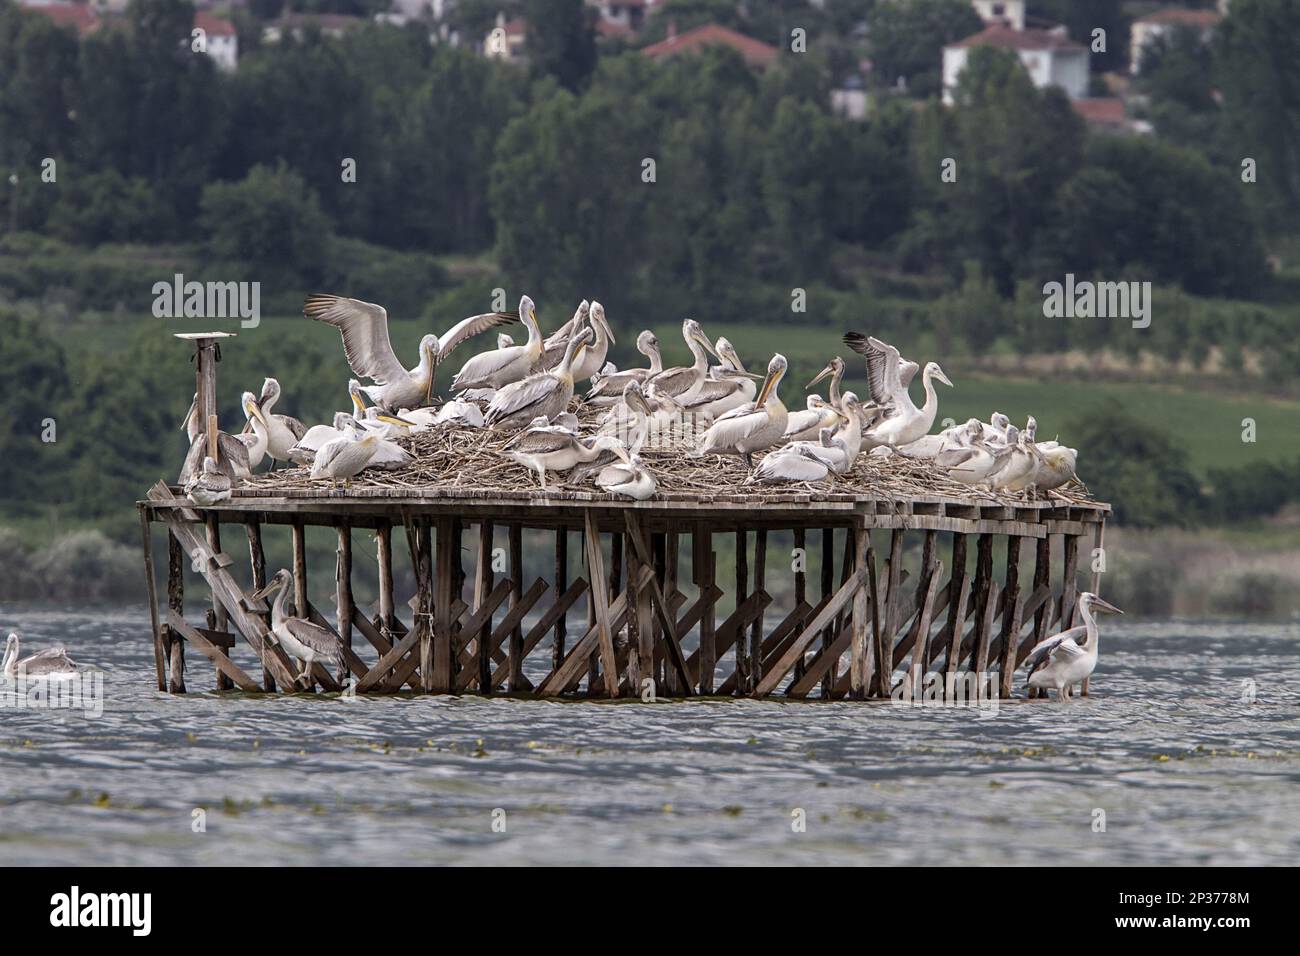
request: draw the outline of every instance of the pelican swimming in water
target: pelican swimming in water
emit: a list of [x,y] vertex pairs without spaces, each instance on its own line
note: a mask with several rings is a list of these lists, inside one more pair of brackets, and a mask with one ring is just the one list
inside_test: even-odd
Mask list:
[[408,371],[397,358],[390,343],[386,310],[381,306],[355,299],[325,294],[313,294],[305,300],[303,311],[306,316],[337,328],[342,338],[347,362],[355,375],[377,383],[364,389],[372,401],[389,409],[421,407],[431,402],[437,367],[453,349],[473,335],[516,321],[513,313],[491,312],[463,319],[441,336],[427,334],[420,340],[418,365]]
[[465,397],[465,392],[486,389],[496,390],[527,377],[543,357],[543,340],[533,301],[526,295],[521,297],[518,314],[528,333],[527,341],[522,345],[512,345],[476,355],[467,360],[453,380],[452,389]]
[[204,507],[211,506],[231,498],[234,479],[220,470],[216,462],[210,457],[204,457],[201,472],[194,476],[184,485],[184,491],[187,497],[196,504]]
[[540,486],[543,490],[547,490],[546,471],[567,471],[579,464],[593,461],[603,452],[612,452],[624,461],[628,460],[626,446],[619,438],[608,435],[600,435],[585,441],[566,429],[542,426],[529,428],[511,447],[500,453],[506,457],[537,472]]
[[20,660],[20,642],[17,634],[11,633],[8,637],[1,669],[6,680],[14,681],[20,674],[28,678],[41,678],[59,680],[73,678],[78,672],[77,663],[68,657],[65,647],[59,646],[43,650]]
[[550,418],[566,410],[573,396],[574,384],[572,369],[594,334],[589,328],[569,340],[564,357],[555,369],[531,375],[521,381],[512,383],[500,389],[489,404],[485,418],[486,426],[493,427],[518,428],[528,424],[541,415]]
[[1099,629],[1093,612],[1124,613],[1092,592],[1084,592],[1079,595],[1077,609],[1084,623],[1048,638],[1034,648],[1025,661],[1028,670],[1027,687],[1045,691],[1049,688],[1056,688],[1058,701],[1065,701],[1071,696],[1071,687],[1089,677],[1096,668],[1099,650]]
[[[901,446],[908,445],[926,435],[933,424],[938,408],[938,401],[934,386],[936,380],[952,388],[951,382],[936,362],[928,362],[921,375],[926,397],[924,405],[918,409],[911,400],[905,387],[895,393],[894,403],[886,410],[883,418],[878,418],[865,434],[863,439],[872,447],[883,445],[896,451]],[[892,363],[893,371],[897,372],[897,363]]]
[[260,599],[278,592],[272,607],[270,634],[289,656],[301,662],[303,668],[296,679],[309,683],[311,667],[315,663],[338,666],[343,658],[343,643],[337,635],[327,628],[291,615],[289,611],[289,588],[292,578],[288,570],[280,569],[267,586],[256,592],[254,596]]
[[685,412],[698,414],[709,422],[739,406],[753,401],[756,391],[756,380],[763,378],[746,370],[736,350],[725,337],[719,337],[713,351],[723,361],[722,365],[712,367],[692,401],[682,403]]
[[278,461],[289,461],[289,450],[306,434],[307,428],[303,422],[291,416],[272,412],[274,407],[281,397],[281,386],[277,379],[268,376],[264,381],[257,403],[261,413],[261,418],[266,430],[266,453]]
[[822,429],[834,429],[842,419],[834,404],[827,402],[818,395],[814,394],[807,397],[805,409],[789,412],[784,441],[803,441],[816,440]]
[[770,360],[767,376],[755,401],[741,405],[715,420],[702,437],[697,454],[739,454],[749,467],[753,467],[752,453],[769,448],[782,439],[788,423],[788,412],[779,397],[778,388],[789,366],[785,357],[778,353]]
[[705,381],[708,368],[708,355],[713,353],[713,345],[704,334],[700,324],[691,318],[683,321],[682,334],[694,358],[693,364],[689,366],[668,368],[646,379],[647,395],[658,395],[670,398],[683,405],[690,403],[696,398]]
[[649,368],[639,368],[613,372],[607,375],[602,372],[598,379],[593,377],[593,385],[585,397],[585,401],[596,406],[609,405],[619,401],[628,382],[633,381],[643,385],[652,377],[663,371],[662,358],[657,337],[651,330],[644,330],[638,336],[636,342],[636,350],[648,358],[650,363]]

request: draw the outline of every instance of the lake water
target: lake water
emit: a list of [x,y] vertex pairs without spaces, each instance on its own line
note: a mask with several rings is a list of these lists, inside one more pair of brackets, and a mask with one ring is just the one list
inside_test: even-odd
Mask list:
[[[996,713],[885,704],[716,701],[647,704],[431,698],[254,697],[196,692],[179,698],[157,693],[144,614],[0,610],[0,632],[18,631],[32,650],[62,641],[74,658],[104,670],[103,714],[0,707],[0,862],[7,864],[502,864],[506,863],[679,864],[1293,864],[1300,846],[1300,626],[1105,623],[1101,661],[1089,699],[1002,705]],[[190,686],[211,687],[211,667],[190,655]],[[206,808],[204,832],[193,832],[197,808]]]

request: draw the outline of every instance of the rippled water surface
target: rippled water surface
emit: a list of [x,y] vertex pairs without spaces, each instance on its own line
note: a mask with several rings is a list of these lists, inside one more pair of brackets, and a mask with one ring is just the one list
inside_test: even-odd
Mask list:
[[[153,690],[153,656],[140,613],[25,612],[0,613],[0,631],[17,630],[33,649],[64,641],[74,657],[104,670],[104,713],[94,720],[78,712],[0,708],[0,863],[77,864],[683,863],[1236,864],[1295,863],[1300,840],[1300,626],[1114,623],[1106,630],[1092,698],[1067,703],[1007,703],[995,714],[882,704],[713,701],[646,704],[430,698],[257,697],[199,692],[173,698]],[[191,655],[191,687],[211,687],[211,668]],[[194,809],[206,807],[206,832],[193,832]],[[1243,701],[1247,681],[1254,681],[1255,702]],[[801,809],[807,831],[791,827]]]

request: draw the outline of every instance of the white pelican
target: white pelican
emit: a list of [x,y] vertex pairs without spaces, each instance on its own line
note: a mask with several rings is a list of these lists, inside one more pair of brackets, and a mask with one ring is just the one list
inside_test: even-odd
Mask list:
[[327,442],[342,435],[346,420],[351,417],[347,412],[336,412],[332,425],[313,425],[289,452],[290,461],[302,465],[311,464],[317,451]]
[[270,636],[293,658],[303,663],[298,679],[310,683],[311,664],[318,662],[337,667],[343,656],[343,645],[339,637],[327,628],[290,615],[288,607],[291,576],[288,570],[280,569],[268,585],[255,593],[255,597],[264,598],[278,591],[272,607]]
[[585,328],[590,312],[590,303],[584,298],[580,303],[571,319],[544,340],[542,357],[533,371],[543,371],[553,367],[562,359],[564,351],[570,339]]
[[779,385],[787,370],[788,364],[784,356],[778,353],[770,361],[766,379],[755,401],[741,405],[715,420],[702,437],[697,454],[739,454],[752,469],[753,465],[752,453],[769,448],[783,437],[788,421],[788,412],[778,396]]
[[379,305],[329,294],[313,294],[306,299],[303,310],[306,316],[337,328],[342,338],[347,362],[356,376],[369,379],[377,384],[364,389],[372,401],[387,408],[419,407],[430,403],[438,364],[459,344],[478,333],[516,321],[512,313],[492,312],[463,319],[441,336],[427,334],[420,340],[418,365],[408,371],[397,358],[390,343],[386,310]]
[[266,455],[269,442],[269,432],[267,420],[259,407],[257,399],[251,392],[245,391],[241,397],[241,404],[250,430],[234,437],[246,446],[250,471],[258,466]]
[[784,440],[789,441],[803,441],[816,440],[823,428],[833,429],[840,423],[841,417],[835,406],[827,402],[817,394],[807,396],[806,409],[789,412]]
[[216,462],[210,457],[204,457],[202,471],[189,480],[184,487],[184,492],[195,504],[206,507],[230,499],[232,491],[233,478],[221,472]]
[[781,481],[817,481],[825,479],[832,473],[843,473],[851,464],[845,438],[830,427],[820,429],[818,442],[800,441],[790,443],[764,457],[748,480],[769,483]]
[[871,404],[882,407],[889,407],[901,396],[906,397],[907,389],[919,368],[917,363],[903,359],[896,348],[875,338],[856,332],[848,332],[843,337],[843,341],[848,347],[864,356],[868,383],[868,394]]
[[647,378],[647,395],[653,394],[671,398],[684,405],[694,400],[703,386],[708,368],[708,355],[713,353],[713,345],[705,336],[699,323],[691,318],[683,322],[682,331],[683,337],[692,353],[694,360],[691,366],[669,368]]
[[478,354],[468,360],[453,379],[452,389],[462,394],[468,390],[497,389],[526,377],[541,358],[543,353],[543,342],[534,302],[525,294],[520,300],[518,313],[528,332],[528,337],[525,345],[514,345]]
[[1002,413],[994,411],[990,417],[989,423],[982,423],[983,436],[987,441],[1005,444],[1007,429],[1011,424],[1010,418]]
[[1004,452],[998,455],[1001,464],[988,475],[988,482],[994,489],[1005,491],[1023,491],[1031,485],[1038,468],[1040,459],[1038,450],[1032,440],[1030,432],[1021,432],[1014,426],[1009,426],[1007,432],[1008,444]]
[[500,389],[489,404],[484,423],[490,427],[520,428],[540,416],[551,418],[566,410],[574,392],[573,366],[591,339],[592,331],[587,329],[569,340],[564,357],[555,369],[531,375],[521,381],[511,383]]
[[497,342],[498,349],[502,349],[512,347],[515,343],[512,335],[505,333],[498,333]]
[[1034,478],[1034,487],[1040,491],[1047,491],[1060,487],[1073,480],[1082,484],[1077,475],[1077,450],[1054,442],[1039,443],[1038,448],[1040,455],[1040,466]]
[[370,464],[381,439],[376,433],[364,430],[354,418],[345,415],[342,435],[328,441],[316,452],[310,474],[311,478],[328,478],[335,487],[340,480],[346,484]]
[[712,367],[693,400],[683,403],[685,412],[698,414],[710,422],[731,410],[753,400],[756,392],[756,380],[762,377],[747,371],[735,349],[725,337],[719,337],[713,352],[723,361],[722,365]]
[[962,424],[950,427],[937,434],[925,435],[913,442],[896,449],[897,453],[904,457],[916,459],[933,459],[946,451],[969,447],[973,441],[984,436],[984,424],[977,419],[973,418]]
[[637,500],[646,500],[655,494],[657,487],[656,480],[638,454],[631,454],[626,461],[608,465],[597,474],[595,484],[607,492]]
[[841,384],[845,369],[845,361],[839,356],[834,356],[823,370],[805,386],[805,390],[811,388],[827,376],[831,376],[831,382],[829,388],[829,394],[830,404],[836,408],[841,410]]
[[542,426],[530,428],[515,441],[511,447],[500,453],[506,457],[537,472],[541,489],[546,490],[546,471],[565,472],[579,464],[593,461],[603,452],[610,451],[626,462],[627,448],[619,438],[608,435],[599,435],[585,442],[574,434],[563,428]]
[[1002,465],[1008,452],[1004,449],[992,446],[981,436],[971,441],[968,447],[953,448],[940,452],[934,459],[936,465],[951,478],[964,484],[991,487],[989,481],[990,475]]
[[[893,406],[885,410],[885,417],[877,419],[863,437],[870,447],[885,445],[896,451],[901,446],[912,443],[926,434],[932,426],[937,413],[938,403],[933,382],[937,380],[952,388],[951,382],[936,362],[928,362],[921,376],[927,400],[919,410],[913,403],[904,386],[896,393]],[[897,364],[893,362],[893,368],[897,370]]]
[[[190,441],[190,447],[179,475],[177,483],[183,486],[202,470],[204,458],[207,454],[206,430],[199,422],[197,413],[198,397],[196,393],[182,426]],[[248,445],[235,436],[223,431],[217,430],[217,466],[224,473],[234,478],[248,478],[251,474]]]
[[12,681],[20,674],[30,678],[41,678],[59,680],[71,678],[78,673],[77,663],[68,657],[65,647],[59,646],[40,651],[19,661],[20,643],[17,634],[11,633],[8,637],[1,669],[5,678]]
[[645,369],[639,368],[613,372],[607,375],[602,372],[598,380],[593,376],[593,385],[584,399],[589,403],[598,406],[616,403],[620,398],[627,383],[633,380],[643,385],[651,377],[663,371],[662,360],[658,339],[652,331],[644,330],[637,337],[636,350],[649,359],[650,367]]
[[469,401],[459,400],[453,400],[444,404],[437,412],[433,419],[433,425],[451,425],[457,427],[479,428],[484,426],[484,414],[477,404]]
[[1112,613],[1125,613],[1091,592],[1082,592],[1078,598],[1077,608],[1084,623],[1048,638],[1034,648],[1024,663],[1028,670],[1027,687],[1041,689],[1056,688],[1058,702],[1069,699],[1072,686],[1090,676],[1096,667],[1099,649],[1099,630],[1094,615],[1094,610]]
[[281,386],[277,379],[268,376],[264,381],[261,393],[257,400],[263,422],[267,432],[267,442],[266,453],[278,461],[289,461],[288,453],[295,443],[303,437],[307,429],[303,422],[291,416],[272,412],[281,395]]
[[575,365],[573,374],[575,382],[588,380],[604,366],[609,346],[617,342],[606,318],[604,309],[600,302],[593,301],[590,306],[590,323],[595,337],[584,350]]

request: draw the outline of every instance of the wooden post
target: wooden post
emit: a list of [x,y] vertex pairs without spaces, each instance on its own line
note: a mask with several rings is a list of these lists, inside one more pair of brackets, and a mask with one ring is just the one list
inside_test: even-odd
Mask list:
[[[1094,569],[1091,582],[1091,591],[1099,596],[1102,573],[1098,565],[1098,556],[1104,561],[1104,534],[1105,526],[1104,521],[1097,525],[1095,532],[1094,541],[1093,565]],[[1090,693],[1090,677],[1085,677],[1081,683],[1080,696],[1087,697]]]
[[971,669],[976,675],[976,686],[982,688],[983,673],[987,671],[991,629],[996,607],[997,586],[993,578],[992,555],[992,534],[981,533],[978,540],[975,586],[976,604],[976,624],[974,657]]
[[884,600],[884,615],[883,638],[880,648],[883,655],[877,658],[876,669],[878,680],[878,693],[883,697],[890,696],[893,667],[893,650],[896,633],[899,627],[898,617],[902,609],[899,592],[902,580],[902,558],[905,532],[901,528],[891,531],[890,550],[886,572],[886,594]]
[[[432,646],[429,651],[431,678],[426,678],[425,684],[432,692],[442,694],[451,692],[453,688],[453,616],[452,605],[456,598],[455,590],[456,574],[452,562],[459,559],[459,542],[454,535],[454,522],[448,518],[439,518],[437,524],[437,561],[433,560],[430,524],[427,520],[421,523],[419,534],[421,561],[420,589],[426,592],[432,586],[433,602]],[[429,672],[425,666],[422,652],[422,678]],[[422,641],[429,638],[426,616],[426,627]],[[426,602],[424,609],[427,615],[429,606]]]
[[[568,590],[568,555],[567,551],[568,529],[562,526],[556,530],[555,547],[555,591],[557,601]],[[553,634],[552,661],[552,670],[557,670],[563,662],[567,632],[567,612],[561,612],[555,622]]]
[[955,533],[953,538],[952,557],[952,577],[950,587],[956,591],[950,596],[948,621],[943,633],[947,640],[947,657],[945,663],[945,696],[948,688],[953,685],[961,657],[961,648],[967,607],[971,589],[971,577],[967,568],[967,534]]
[[1012,534],[1007,540],[1008,547],[1005,578],[1002,644],[999,660],[1000,695],[1003,699],[1011,697],[1018,646],[1022,607],[1020,600],[1019,569],[1022,537]]
[[[653,558],[655,566],[653,570],[660,582],[662,591],[670,601],[676,592],[680,543],[677,532],[652,533]],[[655,657],[659,667],[662,688],[667,696],[675,696],[685,691],[680,687],[674,670],[667,660],[666,638],[657,620],[653,626]]]
[[[1050,587],[1051,536],[1046,534],[1043,538],[1037,539],[1035,571],[1033,582],[1033,588],[1035,592],[1044,587]],[[1032,636],[1029,642],[1030,650],[1044,639],[1052,611],[1050,597],[1040,605],[1035,615]],[[1027,695],[1031,698],[1039,696],[1039,690],[1030,687]],[[1016,662],[1018,666],[1022,658],[1018,657]]]
[[588,576],[592,583],[590,590],[593,609],[596,620],[598,651],[606,696],[616,698],[619,692],[619,678],[613,642],[608,594],[603,584],[606,580],[603,556],[600,545],[599,534],[593,513],[589,509],[584,512],[584,535],[588,566]]
[[[478,545],[473,602],[476,612],[481,609],[493,589],[494,579],[492,560],[494,529],[492,522],[482,519],[479,523]],[[490,696],[492,689],[493,658],[490,639],[492,631],[490,615],[484,622],[478,634],[474,636],[477,644],[478,685],[479,693]],[[513,684],[514,676],[512,670],[510,678]],[[563,585],[558,593],[563,594]]]
[[[797,608],[806,602],[806,565],[807,561],[806,538],[806,530],[801,527],[793,530],[795,557],[797,559],[794,583],[794,601]],[[803,677],[805,670],[805,661],[802,654],[795,663],[793,678],[796,682]]]
[[[183,602],[184,584],[183,579],[185,554],[179,539],[169,531],[168,538],[168,607],[179,617],[183,617]],[[175,694],[185,693],[184,672],[184,640],[168,625],[167,632],[167,645],[169,660],[168,692]]]
[[165,641],[160,620],[157,591],[155,578],[150,521],[145,509],[142,505],[139,509],[147,592],[152,630],[157,684],[159,692],[166,690],[165,662],[166,658]]
[[[823,528],[821,532],[821,601],[829,600],[834,591],[834,528]],[[834,684],[834,668],[830,668],[823,677],[821,687],[821,694],[824,699],[829,698]],[[834,640],[834,627],[832,626],[821,633],[821,649],[823,654],[829,653]]]
[[[293,578],[294,586],[294,616],[304,619],[308,619],[308,608],[305,547],[305,531],[302,519],[295,519],[291,527]],[[311,674],[311,670],[304,665],[300,665],[302,672],[306,675],[305,688],[309,692],[314,690],[315,682]]]
[[[352,648],[352,626],[354,603],[351,585],[352,563],[351,527],[345,518],[339,518],[337,526],[336,573],[336,621],[337,631],[346,648]],[[336,679],[340,685],[346,687],[348,671],[345,661],[340,660]]]
[[[219,526],[217,516],[210,512],[205,515],[205,523],[206,539],[210,552],[214,557],[221,553],[221,543]],[[212,600],[212,608],[214,612],[214,629],[225,631],[228,627],[228,616],[214,593]]]
[[[266,586],[266,566],[259,522],[253,520],[245,525],[246,535],[248,540],[253,589],[259,591]],[[265,648],[262,655],[262,686],[266,692],[275,692],[276,686],[274,677],[265,660]],[[270,624],[270,614],[260,615],[269,630]]]
[[[751,627],[750,642],[749,665],[751,685],[750,690],[762,677],[762,646],[764,634],[764,615],[766,604],[759,611]],[[754,579],[754,589],[756,593],[764,590],[767,547],[767,529],[759,529],[756,533]]]
[[[523,592],[522,525],[513,521],[508,527],[509,555],[509,567],[511,586],[509,607],[514,608],[522,598]],[[512,693],[518,693],[528,689],[525,685],[523,670],[523,661],[524,655],[522,621],[511,632],[509,640],[509,688]]]
[[[736,531],[735,558],[736,584],[735,604],[738,609],[747,598],[748,580],[748,536],[744,528]],[[746,642],[743,633],[738,635],[735,644],[735,669],[737,693],[744,695],[749,693],[752,688],[750,682],[750,669],[748,665]]]
[[1078,537],[1069,533],[1063,537],[1063,571],[1062,594],[1057,607],[1056,622],[1061,630],[1068,629],[1071,625],[1077,594]]
[[[854,595],[851,620],[850,665],[850,697],[855,700],[862,700],[866,695],[868,676],[867,662],[868,658],[868,586],[860,585]],[[867,556],[870,540],[865,523],[859,515],[856,525],[850,530],[854,546],[853,569],[861,574],[868,575]]]
[[[707,523],[699,522],[693,528],[693,548],[692,571],[693,582],[701,595],[715,584],[714,556],[712,545],[712,529]],[[708,695],[713,692],[716,663],[716,643],[714,610],[711,606],[705,613],[700,623],[698,690],[701,695]]]

